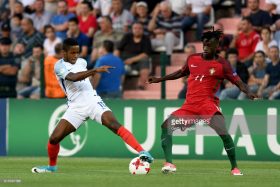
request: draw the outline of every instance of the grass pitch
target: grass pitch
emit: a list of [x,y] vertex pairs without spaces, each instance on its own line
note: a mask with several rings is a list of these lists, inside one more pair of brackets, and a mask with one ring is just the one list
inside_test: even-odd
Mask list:
[[128,171],[128,164],[131,159],[83,158],[59,158],[59,169],[57,173],[37,174],[30,173],[33,166],[44,165],[47,163],[47,158],[13,157],[0,157],[0,186],[15,186],[38,187],[50,186],[54,187],[65,186],[69,187],[76,186],[94,186],[101,187],[105,186],[120,187],[146,187],[150,186],[157,187],[175,187],[179,186],[190,187],[224,187],[228,186],[245,187],[266,187],[279,186],[280,182],[280,162],[250,162],[240,161],[239,165],[245,175],[243,176],[229,176],[229,165],[228,161],[209,161],[187,160],[175,160],[178,172],[174,174],[165,175],[160,172],[163,160],[156,160],[152,166],[149,174],[144,176],[138,175],[130,175]]

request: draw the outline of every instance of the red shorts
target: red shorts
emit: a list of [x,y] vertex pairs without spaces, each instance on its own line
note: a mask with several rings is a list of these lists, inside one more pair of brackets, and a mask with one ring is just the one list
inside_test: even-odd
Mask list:
[[199,118],[203,119],[207,118],[211,118],[217,113],[222,114],[218,105],[214,102],[204,102],[206,103],[201,103],[201,105],[197,105],[189,104],[187,103],[183,104],[181,108],[173,112],[171,115],[176,117],[180,117],[195,118],[195,119]]

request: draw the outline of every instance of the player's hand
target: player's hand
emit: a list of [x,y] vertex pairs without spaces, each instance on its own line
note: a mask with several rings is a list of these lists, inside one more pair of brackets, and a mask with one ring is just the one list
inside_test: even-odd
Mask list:
[[251,92],[250,91],[247,95],[248,98],[252,100],[256,100],[261,99],[257,94]]
[[110,73],[109,69],[116,68],[112,66],[103,66],[93,69],[96,71],[94,72],[101,73],[105,72]]
[[152,84],[153,83],[157,83],[161,82],[160,79],[160,78],[155,77],[151,76],[153,77],[149,77],[147,83]]

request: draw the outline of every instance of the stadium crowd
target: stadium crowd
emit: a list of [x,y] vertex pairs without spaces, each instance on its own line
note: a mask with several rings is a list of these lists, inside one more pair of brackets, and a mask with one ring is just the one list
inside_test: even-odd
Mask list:
[[[117,67],[109,76],[104,73],[93,78],[93,86],[101,97],[112,98],[122,98],[125,77],[134,76],[138,77],[136,89],[145,90],[146,81],[151,73],[153,68],[156,64],[151,56],[163,48],[167,56],[167,65],[172,66],[172,55],[182,40],[185,47],[179,50],[184,51],[185,59],[191,54],[197,51],[196,46],[192,45],[189,39],[190,32],[195,31],[194,41],[199,41],[203,30],[212,26],[216,29],[224,30],[224,25],[217,21],[210,24],[211,20],[215,19],[214,12],[218,12],[226,3],[232,3],[234,7],[233,17],[241,18],[234,33],[230,34],[225,33],[220,43],[219,55],[227,59],[241,79],[249,85],[251,90],[265,99],[280,99],[280,58],[279,54],[280,38],[280,0],[265,0],[266,6],[261,8],[260,4],[261,0],[247,0],[245,5],[242,5],[241,0],[234,1],[226,0],[168,0],[164,1],[158,0],[149,1],[125,0],[98,0],[92,1],[73,0],[0,0],[0,37],[0,98],[10,97],[39,99],[43,97],[48,98],[62,98],[66,96],[60,87],[54,73],[54,64],[63,56],[62,41],[66,38],[75,38],[80,46],[80,57],[87,60],[89,69],[105,65],[111,65]],[[234,85],[225,80],[220,90],[217,94],[221,99],[246,99],[245,95]],[[187,85],[186,80],[178,98],[184,98]],[[184,61],[179,65],[184,66]]]

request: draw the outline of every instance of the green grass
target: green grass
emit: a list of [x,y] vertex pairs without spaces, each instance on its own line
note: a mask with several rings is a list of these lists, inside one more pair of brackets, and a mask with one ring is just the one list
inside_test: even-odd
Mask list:
[[[50,186],[54,187],[65,186],[69,187],[72,186],[78,187],[83,186],[94,186],[101,187],[105,186],[134,187],[149,187],[147,186],[174,187],[180,186],[189,187],[230,187],[234,186],[239,187],[266,187],[279,186],[280,182],[280,162],[239,162],[239,165],[245,175],[243,176],[229,176],[229,163],[226,161],[209,161],[187,160],[175,160],[178,170],[176,174],[165,175],[160,172],[163,160],[156,160],[152,167],[151,172],[147,175],[143,176],[137,175],[130,175],[128,171],[128,164],[131,159],[84,158],[59,158],[59,169],[58,173],[36,174],[31,173],[31,167],[46,164],[48,158],[34,158],[4,157],[0,157],[0,186],[16,186],[39,187]],[[4,179],[20,179],[21,183],[4,183]]]

